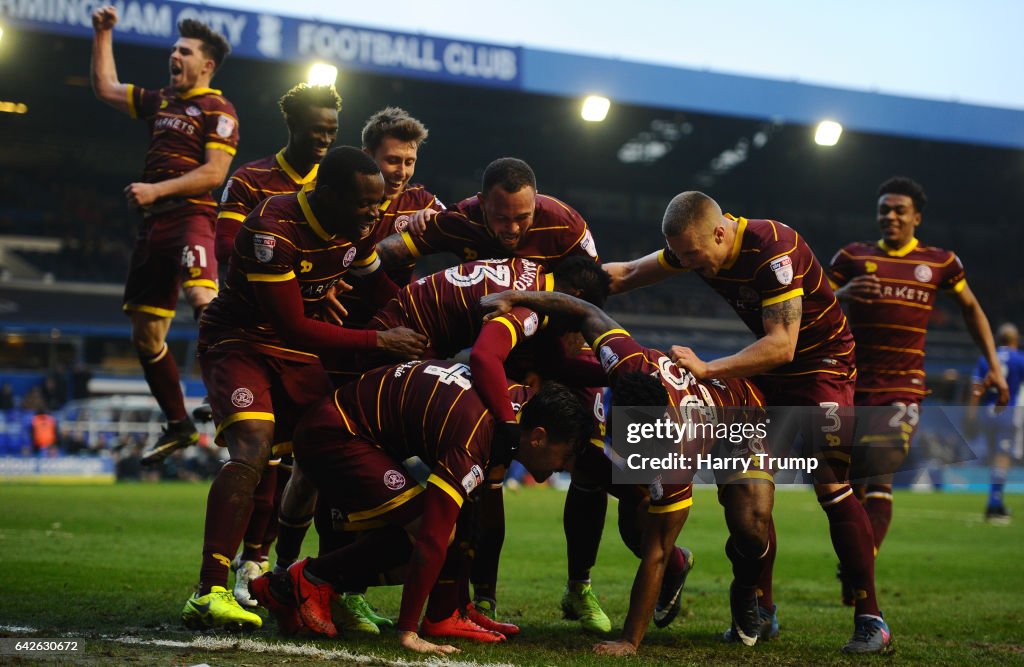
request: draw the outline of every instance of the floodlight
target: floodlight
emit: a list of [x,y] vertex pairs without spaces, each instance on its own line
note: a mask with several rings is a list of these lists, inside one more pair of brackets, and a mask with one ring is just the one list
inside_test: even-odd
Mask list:
[[339,70],[335,66],[323,63],[315,63],[310,68],[307,77],[307,83],[316,86],[331,86],[335,84]]
[[815,141],[818,145],[825,146],[835,146],[838,142],[843,131],[842,125],[837,122],[830,120],[823,120],[818,124],[815,134]]
[[586,97],[583,102],[581,110],[581,116],[585,121],[594,122],[600,122],[605,120],[610,107],[610,103],[609,99],[601,96],[592,95]]

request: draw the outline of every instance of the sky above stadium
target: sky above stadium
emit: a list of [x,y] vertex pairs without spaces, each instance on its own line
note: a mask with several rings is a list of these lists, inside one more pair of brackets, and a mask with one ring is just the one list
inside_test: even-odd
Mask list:
[[1024,19],[1024,3],[1019,0],[859,0],[855,2],[822,2],[818,0],[635,0],[631,2],[604,0],[518,0],[508,3],[461,0],[391,0],[384,2],[312,0],[208,0],[207,4],[383,29],[614,58],[940,100],[1024,109],[1024,57],[1016,45]]

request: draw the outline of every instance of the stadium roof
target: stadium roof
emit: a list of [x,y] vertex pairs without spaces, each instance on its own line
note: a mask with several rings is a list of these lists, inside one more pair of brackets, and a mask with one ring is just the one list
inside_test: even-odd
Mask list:
[[[563,53],[533,48],[519,48],[420,34],[402,33],[286,16],[159,0],[143,1],[116,2],[122,14],[117,40],[163,48],[173,40],[175,22],[190,15],[205,20],[228,36],[237,55],[266,60],[295,61],[326,60],[344,68],[389,75],[569,97],[599,92],[618,103],[809,125],[828,117],[855,131],[1011,148],[1024,148],[1024,111],[856,91],[830,87]],[[92,33],[89,14],[95,3],[88,0],[0,0],[0,14],[11,24],[45,32],[87,37]]]

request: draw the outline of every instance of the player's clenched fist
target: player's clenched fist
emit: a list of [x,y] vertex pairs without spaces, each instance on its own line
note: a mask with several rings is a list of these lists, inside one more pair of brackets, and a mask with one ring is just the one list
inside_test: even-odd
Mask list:
[[92,15],[92,24],[95,31],[107,31],[113,29],[118,20],[117,9],[113,6],[104,6],[95,10]]
[[405,327],[396,327],[388,330],[377,332],[377,348],[383,350],[394,353],[407,359],[417,359],[423,354],[429,341],[426,336]]

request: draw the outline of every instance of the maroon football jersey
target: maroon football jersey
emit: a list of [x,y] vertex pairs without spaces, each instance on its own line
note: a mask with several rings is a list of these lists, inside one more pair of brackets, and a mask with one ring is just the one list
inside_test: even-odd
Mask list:
[[[205,162],[206,149],[222,150],[232,155],[236,153],[239,137],[237,114],[232,104],[217,89],[197,88],[181,94],[169,87],[161,89],[146,89],[129,84],[127,90],[129,112],[132,117],[145,119],[150,129],[151,140],[146,155],[142,181],[153,183],[175,178],[193,170]],[[190,203],[213,207],[215,202],[210,192],[186,200]]]
[[[535,291],[551,291],[555,277],[530,260],[512,258],[499,260],[487,260],[458,265],[422,278],[406,286],[375,316],[371,326],[380,330],[403,326],[424,334],[430,339],[431,349],[439,358],[446,358],[473,344],[483,325],[480,299],[488,294],[512,290]],[[532,336],[543,324],[537,314],[527,308],[517,307],[510,312],[493,320],[508,328],[512,338],[512,345]]]
[[353,242],[341,237],[333,237],[325,231],[310,208],[304,190],[294,194],[277,195],[266,200],[250,213],[235,239],[234,251],[223,291],[204,311],[200,331],[200,344],[207,346],[230,341],[242,341],[256,346],[266,354],[289,359],[307,360],[316,356],[306,351],[289,348],[279,337],[264,314],[252,288],[254,282],[298,281],[307,317],[318,318],[327,290],[349,271],[366,274],[377,269],[380,263],[370,238]]
[[419,256],[451,251],[465,262],[489,258],[522,257],[546,266],[553,265],[568,257],[580,255],[599,261],[596,246],[586,223],[580,214],[566,204],[550,196],[537,194],[534,220],[513,254],[505,249],[490,232],[485,223],[481,203],[476,196],[462,201],[454,208],[441,212],[430,221],[421,238],[403,231],[402,238],[414,256]]
[[[685,411],[714,409],[718,407],[732,407],[756,410],[764,406],[764,395],[750,381],[741,378],[697,380],[688,372],[677,367],[666,354],[656,349],[643,347],[623,329],[613,329],[596,338],[594,346],[598,357],[612,385],[618,375],[634,372],[641,372],[658,378],[669,395],[669,407],[678,407]],[[689,507],[692,502],[689,484],[651,484],[651,512],[668,512]],[[728,415],[715,412],[715,421],[744,420],[752,423],[757,413],[737,412]],[[709,452],[714,442],[701,442],[687,447],[690,456]],[[605,449],[611,459],[617,459],[613,451]]]
[[277,153],[243,165],[236,170],[227,181],[220,201],[218,217],[243,222],[248,214],[265,199],[273,195],[293,193],[315,182],[319,165],[315,163],[308,173],[304,175],[298,173],[284,158],[284,148]]
[[960,292],[966,285],[963,265],[953,252],[919,244],[916,238],[905,246],[897,250],[890,249],[882,241],[852,243],[843,248],[833,257],[828,273],[829,281],[839,288],[858,275],[875,274],[881,282],[881,296],[869,303],[851,301],[848,305],[849,317],[857,345],[858,375],[856,389],[858,401],[871,399],[863,394],[885,395],[886,402],[899,399],[918,401],[926,394],[924,364],[926,332],[938,290]]
[[[738,222],[735,244],[728,259],[717,275],[711,278],[699,276],[728,302],[752,332],[759,338],[765,335],[762,317],[762,308],[796,297],[802,297],[802,314],[796,350],[793,361],[764,374],[770,376],[793,376],[816,372],[843,375],[854,373],[854,340],[845,316],[827,280],[823,269],[810,248],[797,232],[784,224],[771,220],[736,218],[726,216]],[[670,249],[664,249],[658,257],[663,266],[677,270],[686,270]]]
[[[460,506],[472,491],[483,482],[490,463],[492,439],[495,421],[474,390],[468,366],[460,363],[437,361],[412,361],[401,365],[378,368],[363,375],[356,381],[336,391],[335,402],[348,430],[375,443],[401,462],[417,455],[432,471],[428,481],[445,491]],[[508,389],[515,413],[535,393],[523,385],[513,384]]]

